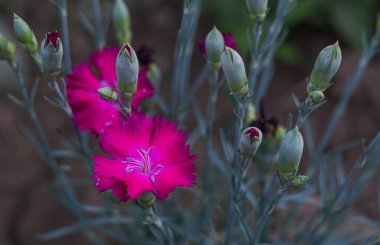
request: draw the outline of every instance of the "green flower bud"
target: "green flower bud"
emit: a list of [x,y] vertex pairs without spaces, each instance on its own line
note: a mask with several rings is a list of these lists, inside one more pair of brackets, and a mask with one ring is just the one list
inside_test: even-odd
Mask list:
[[27,23],[20,17],[18,15],[14,14],[13,22],[13,26],[14,30],[17,40],[28,53],[37,53],[38,49],[38,47],[37,40],[33,32]]
[[7,39],[1,32],[0,35],[0,60],[5,60],[9,62],[14,63],[15,59],[15,53],[16,49],[14,44]]
[[213,67],[217,69],[219,69],[220,66],[221,56],[224,50],[225,46],[224,38],[223,37],[220,31],[215,27],[207,34],[205,42],[206,51],[206,55],[208,63]]
[[245,121],[248,125],[252,123],[257,117],[256,109],[254,105],[251,103],[249,103],[247,109],[246,117]]
[[139,69],[139,62],[135,52],[133,48],[129,44],[125,44],[120,50],[117,57],[116,62],[116,68],[117,82],[118,88],[122,96],[123,97],[127,96],[131,98],[136,92],[137,88],[138,77]]
[[303,142],[303,138],[296,125],[295,128],[286,133],[281,144],[279,155],[278,164],[278,169],[282,176],[287,180],[292,180],[296,176],[300,162],[302,156],[304,143]]
[[156,199],[152,192],[148,191],[144,193],[137,198],[137,204],[143,208],[146,209],[150,208],[154,204]]
[[117,37],[119,44],[122,44],[131,42],[132,37],[131,26],[130,16],[129,11],[127,6],[124,2],[123,0],[115,0],[115,2],[113,8],[113,20],[116,32]]
[[98,93],[101,98],[107,101],[116,101],[118,98],[118,96],[114,89],[109,87],[103,87],[99,89],[98,88]]
[[61,40],[61,35],[57,32],[48,32],[43,40],[41,44],[40,50],[41,60],[41,66],[43,74],[50,77],[54,77],[59,75],[61,67],[63,52],[63,48]]
[[276,169],[276,165],[278,161],[281,143],[285,134],[285,130],[283,126],[278,126],[273,136],[270,134],[263,138],[262,142],[255,156],[254,155],[254,160],[257,164],[260,169],[267,171]]
[[103,196],[109,200],[116,204],[122,204],[120,205],[130,206],[128,205],[132,204],[132,200],[130,199],[126,202],[124,202],[120,201],[117,197],[112,194],[113,190],[108,190],[103,192],[102,191],[102,196]]
[[308,86],[307,91],[310,92],[315,90],[319,90],[324,91],[331,85],[330,82],[337,71],[341,63],[342,57],[341,50],[337,41],[335,44],[325,47],[318,55],[313,69],[308,82]]
[[161,81],[162,75],[160,68],[154,63],[150,63],[148,67],[148,71],[147,76],[150,82],[151,82],[155,89],[159,89]]
[[261,143],[262,139],[262,133],[258,128],[254,127],[248,127],[243,131],[241,135],[238,149],[240,154],[245,157],[251,157],[255,155]]
[[300,175],[296,176],[291,182],[291,186],[297,189],[301,188],[305,186],[309,178],[308,176]]
[[267,7],[268,5],[268,0],[246,0],[247,9],[250,16],[254,21],[261,22],[264,20],[268,11]]
[[237,94],[246,94],[248,90],[248,80],[246,74],[244,63],[240,55],[236,51],[232,49],[227,47],[223,53],[221,57],[221,62],[223,70],[225,76],[231,91]]
[[323,101],[325,97],[322,91],[316,90],[317,91],[313,91],[309,92],[308,98],[310,99],[312,103],[316,104],[321,102]]

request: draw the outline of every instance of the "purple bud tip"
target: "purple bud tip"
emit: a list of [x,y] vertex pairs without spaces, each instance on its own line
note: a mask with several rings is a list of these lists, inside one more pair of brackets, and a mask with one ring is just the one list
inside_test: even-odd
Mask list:
[[258,130],[254,128],[251,128],[247,130],[246,135],[248,135],[251,139],[254,138],[259,138],[260,136],[260,134]]
[[[233,35],[229,33],[222,32],[222,35],[224,39],[225,45],[225,47],[227,47],[231,48],[235,50],[237,50],[237,44],[235,39]],[[203,56],[206,55],[206,38],[204,37],[198,42],[198,46],[200,51]]]
[[222,32],[223,37],[225,42],[225,46],[231,48],[235,50],[237,50],[238,46],[237,48],[237,43],[234,37],[231,33],[228,33]]
[[46,39],[45,48],[49,43],[53,43],[52,44],[56,49],[58,46],[58,41],[62,40],[61,39],[61,34],[57,32],[48,32],[46,35]]
[[145,45],[141,45],[137,51],[136,54],[138,58],[140,65],[145,66],[147,66],[153,62],[154,60],[153,58],[154,50],[149,47]]

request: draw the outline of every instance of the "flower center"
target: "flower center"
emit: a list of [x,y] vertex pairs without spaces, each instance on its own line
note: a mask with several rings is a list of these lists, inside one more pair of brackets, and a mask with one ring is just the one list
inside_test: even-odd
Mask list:
[[128,164],[125,170],[126,173],[130,173],[136,171],[138,171],[149,176],[154,183],[155,179],[155,176],[158,175],[163,167],[164,166],[160,164],[156,164],[152,163],[150,155],[151,149],[154,147],[150,147],[146,150],[141,148],[137,150],[139,157],[135,158],[131,157],[126,158],[126,160],[122,162]]

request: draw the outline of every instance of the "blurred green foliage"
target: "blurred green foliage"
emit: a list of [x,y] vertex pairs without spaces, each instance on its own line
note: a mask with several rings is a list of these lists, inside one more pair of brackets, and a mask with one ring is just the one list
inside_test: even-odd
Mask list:
[[297,5],[287,19],[288,26],[293,27],[302,24],[306,24],[328,31],[332,31],[346,42],[357,48],[360,44],[362,32],[372,33],[374,29],[376,20],[377,13],[380,11],[380,0],[303,0],[299,0]]
[[[338,36],[340,40],[349,45],[356,48],[360,47],[362,32],[372,34],[375,25],[377,12],[380,12],[380,0],[298,0],[296,5],[287,18],[286,24],[294,34],[298,27],[303,26],[309,27],[313,30],[321,30],[318,34],[323,33],[330,34]],[[249,17],[246,15],[245,0],[205,0],[204,3],[206,14],[210,14],[214,22],[221,30],[233,33],[238,41],[240,52],[248,52],[247,35],[247,29],[251,26]],[[288,42],[279,50],[278,55],[280,59],[290,64],[296,64],[296,59],[301,54],[293,44]],[[269,5],[271,8],[268,19],[273,16],[277,0],[270,0]]]

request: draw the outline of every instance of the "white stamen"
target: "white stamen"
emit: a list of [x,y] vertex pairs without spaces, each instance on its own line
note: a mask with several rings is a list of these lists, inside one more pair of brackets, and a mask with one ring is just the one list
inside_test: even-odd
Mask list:
[[155,182],[155,176],[157,176],[161,171],[164,166],[161,164],[157,164],[157,165],[153,167],[152,164],[153,166],[150,156],[150,152],[153,147],[150,147],[146,150],[141,148],[137,150],[138,154],[139,154],[140,158],[136,158],[130,157],[126,158],[123,162],[129,165],[125,168],[125,173],[131,173],[135,171],[139,171],[144,174],[148,175],[154,186]]

